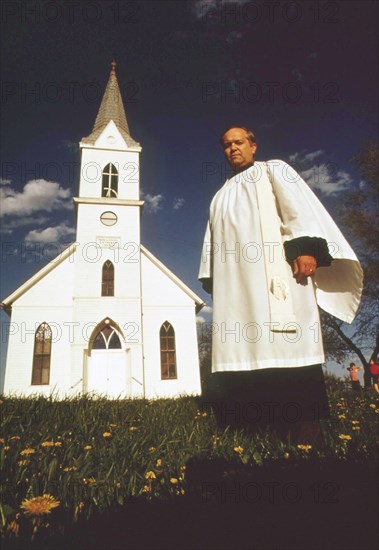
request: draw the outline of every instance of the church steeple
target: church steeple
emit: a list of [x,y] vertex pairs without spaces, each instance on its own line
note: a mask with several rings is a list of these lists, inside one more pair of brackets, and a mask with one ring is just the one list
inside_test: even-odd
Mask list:
[[111,64],[111,70],[109,78],[101,104],[96,119],[93,129],[90,135],[82,139],[82,142],[94,145],[96,141],[107,125],[112,119],[128,146],[133,147],[140,145],[131,136],[127,121],[124,107],[120,91],[116,74],[116,62],[113,60]]

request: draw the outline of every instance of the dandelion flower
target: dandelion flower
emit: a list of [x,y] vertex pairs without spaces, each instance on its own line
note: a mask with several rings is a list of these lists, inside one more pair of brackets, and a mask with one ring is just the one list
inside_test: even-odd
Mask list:
[[35,450],[32,448],[27,448],[23,450],[19,453],[23,456],[27,456],[35,453]]
[[56,500],[53,496],[48,494],[44,494],[43,496],[35,497],[29,499],[25,499],[20,506],[24,511],[25,514],[31,516],[40,516],[45,515],[50,513],[52,509],[56,508],[60,505],[60,501]]
[[0,438],[0,443],[4,443],[5,441],[5,439],[4,438]]
[[96,480],[95,478],[91,476],[90,478],[83,478],[83,483],[87,485],[92,485],[96,484]]
[[157,459],[156,466],[157,468],[161,468],[163,464],[162,459]]
[[374,412],[378,414],[379,414],[379,408],[376,408]]
[[18,461],[18,465],[20,466],[24,466],[28,464],[29,462],[29,460],[25,459],[24,460]]
[[150,493],[151,491],[151,487],[149,485],[145,485],[142,490],[143,493]]
[[103,435],[103,437],[107,439],[107,438],[111,438],[112,436],[113,435],[109,432],[104,432]]
[[206,413],[205,411],[203,414],[202,412],[202,417],[207,417],[208,415],[207,411]]
[[117,424],[109,424],[109,427],[112,428],[116,428],[117,426]]
[[88,451],[92,449],[92,446],[90,445],[86,445],[84,448],[84,450]]
[[74,466],[68,466],[64,468],[63,471],[65,472],[76,471],[78,468]]
[[354,425],[356,425],[360,423],[360,421],[356,420],[351,420],[351,423]]
[[15,436],[11,436],[10,439],[11,440],[19,440],[21,439],[20,436],[16,435]]
[[242,454],[244,450],[241,446],[236,446],[238,447],[234,447],[234,451],[238,454],[240,455]]
[[52,441],[45,441],[41,443],[41,447],[52,447],[54,446],[54,442]]
[[129,431],[134,431],[138,430],[138,427],[135,426],[131,426],[129,429]]
[[156,448],[152,446],[152,447],[149,448],[149,452],[153,452],[157,449]]
[[307,452],[312,449],[312,446],[310,445],[299,444],[298,446],[297,444],[297,448],[301,450],[303,450]]
[[352,429],[353,430],[355,431],[360,430],[360,426],[353,426]]
[[370,408],[376,409],[376,405],[372,403],[368,406],[370,406]]
[[346,419],[346,416],[343,414],[342,414],[337,417],[341,420]]
[[170,483],[174,484],[174,485],[178,484],[178,479],[173,477],[171,478],[170,479]]
[[286,459],[289,459],[290,456],[288,452],[285,452],[283,456],[285,460]]
[[151,480],[156,479],[156,476],[154,472],[152,471],[148,471],[145,475],[145,479]]
[[55,447],[59,447],[62,446],[62,442],[60,441],[56,441],[54,444]]
[[347,441],[352,439],[350,435],[346,434],[340,434],[339,437],[341,440],[345,440]]

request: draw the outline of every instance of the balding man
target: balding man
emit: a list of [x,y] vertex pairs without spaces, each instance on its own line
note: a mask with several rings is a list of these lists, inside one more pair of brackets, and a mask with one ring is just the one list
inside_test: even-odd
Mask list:
[[228,129],[221,138],[224,154],[234,173],[216,194],[211,203],[199,274],[203,287],[213,297],[212,352],[212,385],[216,413],[221,423],[255,427],[264,423],[286,433],[291,426],[293,436],[302,442],[316,443],[320,437],[319,420],[328,416],[328,405],[322,369],[324,357],[317,303],[325,310],[346,322],[352,322],[359,304],[362,288],[362,271],[355,254],[328,213],[300,176],[287,164],[279,160],[260,162],[254,160],[257,146],[254,134],[245,127],[236,126]]

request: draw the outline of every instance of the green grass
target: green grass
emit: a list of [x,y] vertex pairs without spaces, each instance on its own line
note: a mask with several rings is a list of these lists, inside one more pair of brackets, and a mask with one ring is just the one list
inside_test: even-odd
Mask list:
[[[1,523],[3,535],[9,540],[16,535],[31,539],[42,529],[61,533],[76,521],[90,518],[96,512],[127,504],[135,498],[161,502],[171,498],[181,498],[187,494],[186,465],[192,460],[231,463],[245,468],[266,465],[274,462],[286,464],[308,461],[323,463],[330,461],[370,462],[377,459],[377,426],[379,407],[377,396],[371,391],[359,398],[343,386],[329,394],[332,415],[330,420],[321,422],[325,444],[321,449],[299,447],[268,433],[252,435],[243,430],[219,429],[212,414],[200,411],[196,398],[184,397],[177,399],[109,401],[105,399],[78,398],[61,401],[45,398],[3,398],[1,403],[2,417],[0,463],[2,484],[1,507]],[[22,501],[45,494],[51,495],[61,503],[52,513],[44,516],[28,516],[20,507]]]

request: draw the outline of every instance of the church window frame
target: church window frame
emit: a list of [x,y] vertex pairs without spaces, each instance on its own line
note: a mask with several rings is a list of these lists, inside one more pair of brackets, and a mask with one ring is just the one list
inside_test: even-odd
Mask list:
[[102,173],[102,198],[118,198],[118,171],[114,164],[108,163],[105,167]]
[[106,260],[103,265],[102,268],[101,297],[110,297],[114,296],[114,285],[115,273],[114,264],[110,260]]
[[51,354],[52,348],[52,332],[48,323],[44,322],[40,324],[35,333],[33,355],[32,376],[31,385],[49,385],[50,381]]
[[172,325],[166,320],[161,326],[159,336],[160,334],[160,348],[161,380],[172,380],[177,379],[177,365],[176,342],[175,331]]
[[120,338],[117,332],[114,327],[109,324],[105,324],[97,333],[93,340],[92,346],[92,350],[107,350],[122,349],[122,346]]

